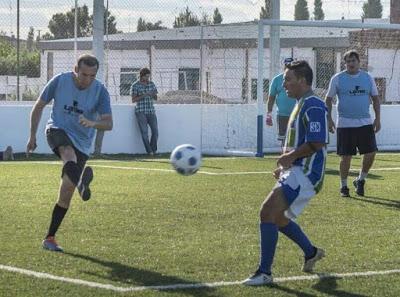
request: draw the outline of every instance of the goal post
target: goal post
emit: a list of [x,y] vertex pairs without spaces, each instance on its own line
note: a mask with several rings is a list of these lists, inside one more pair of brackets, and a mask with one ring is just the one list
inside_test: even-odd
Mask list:
[[[267,79],[272,80],[275,67],[274,61],[283,61],[287,56],[300,60],[307,60],[312,68],[314,73],[313,88],[320,97],[324,98],[329,86],[330,79],[335,73],[344,70],[343,55],[347,50],[354,49],[360,53],[361,63],[361,68],[369,72],[375,80],[383,107],[381,113],[382,130],[377,135],[378,149],[387,150],[400,149],[400,131],[387,126],[394,122],[391,118],[391,105],[400,103],[400,74],[395,70],[400,68],[400,24],[390,24],[381,20],[349,21],[342,20],[334,21],[296,21],[269,19],[261,19],[258,25],[258,82]],[[269,140],[266,132],[277,127],[266,127],[262,124],[257,128],[263,130],[256,135],[264,136],[262,152],[277,152],[276,142]],[[259,116],[261,115],[262,97],[262,90],[257,87],[257,95],[259,107]],[[329,149],[334,151],[336,143],[336,135],[331,133]],[[281,35],[272,34],[272,28],[279,28]],[[265,39],[269,39],[269,49],[265,44]],[[279,45],[279,50],[274,50],[273,45]],[[335,117],[336,104],[332,110]],[[374,118],[374,113],[371,105],[371,114]],[[280,71],[283,71],[283,63],[281,63]],[[259,146],[256,154],[261,154]]]

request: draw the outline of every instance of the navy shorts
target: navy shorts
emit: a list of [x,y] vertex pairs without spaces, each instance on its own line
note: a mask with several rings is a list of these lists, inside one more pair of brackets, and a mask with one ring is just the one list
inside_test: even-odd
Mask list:
[[357,151],[361,154],[371,153],[377,151],[377,148],[375,134],[372,124],[360,127],[352,128],[337,128],[337,155],[356,155]]
[[61,146],[70,146],[74,149],[77,159],[77,163],[79,167],[83,170],[87,161],[89,157],[88,156],[77,149],[75,147],[70,139],[64,130],[56,128],[47,128],[46,133],[47,141],[50,147],[57,156],[60,157],[60,155],[58,149]]

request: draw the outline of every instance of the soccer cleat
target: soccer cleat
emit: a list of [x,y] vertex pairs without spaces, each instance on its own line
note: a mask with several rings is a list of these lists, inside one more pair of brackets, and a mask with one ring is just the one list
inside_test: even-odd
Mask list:
[[365,180],[354,179],[353,184],[356,189],[356,191],[357,195],[362,196],[364,196],[364,190]]
[[317,248],[316,247],[316,251],[315,256],[309,259],[305,259],[302,269],[303,272],[312,272],[317,261],[321,260],[324,256],[325,258],[325,252],[323,249]]
[[42,243],[42,247],[47,250],[59,252],[63,252],[63,248],[60,246],[58,244],[53,236],[50,236],[45,239],[44,239]]
[[343,186],[340,190],[341,197],[350,197],[349,190],[350,189],[346,186]]
[[264,273],[259,270],[257,270],[253,275],[243,281],[242,284],[249,286],[259,286],[263,285],[270,284],[273,282],[273,278],[272,275]]
[[86,201],[90,199],[91,195],[91,191],[89,187],[89,185],[93,179],[93,171],[91,167],[87,166],[88,167],[85,167],[77,187],[79,193],[83,201]]

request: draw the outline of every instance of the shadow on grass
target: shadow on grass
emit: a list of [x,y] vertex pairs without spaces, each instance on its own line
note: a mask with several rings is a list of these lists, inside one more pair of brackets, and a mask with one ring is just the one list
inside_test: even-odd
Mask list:
[[370,196],[365,196],[361,197],[357,196],[352,196],[347,198],[351,199],[356,200],[377,205],[394,208],[400,210],[400,200],[395,200],[382,198],[378,197]]
[[[339,171],[338,169],[334,169],[326,168],[325,173],[327,175],[332,175],[340,177],[339,176]],[[380,175],[377,175],[370,172],[368,174],[368,179],[382,179],[384,178]],[[359,174],[359,172],[350,171],[349,173],[349,177],[353,177],[356,178]]]
[[271,284],[269,287],[277,290],[282,291],[288,294],[290,294],[290,296],[307,297],[317,297],[317,295],[301,292],[300,292],[296,290],[285,287],[281,285],[275,284]]
[[312,285],[313,289],[317,290],[325,295],[331,296],[346,297],[363,297],[368,295],[364,295],[355,293],[348,292],[338,289],[337,278],[333,276],[331,277],[328,275],[321,275],[321,278],[318,283],[313,286]]
[[[158,272],[137,268],[120,263],[97,258],[95,257],[74,253],[66,252],[63,254],[97,264],[109,269],[107,275],[103,275],[103,271],[98,273],[94,271],[84,271],[84,273],[100,278],[117,282],[128,284],[132,286],[164,286],[180,284],[181,285],[202,285],[198,283],[173,276],[166,275]],[[171,294],[176,293],[183,294],[188,296],[203,297],[201,296],[210,297],[224,296],[218,291],[218,295],[213,288],[203,288],[196,288],[164,289],[163,291],[171,293]],[[158,290],[155,288],[151,290]]]

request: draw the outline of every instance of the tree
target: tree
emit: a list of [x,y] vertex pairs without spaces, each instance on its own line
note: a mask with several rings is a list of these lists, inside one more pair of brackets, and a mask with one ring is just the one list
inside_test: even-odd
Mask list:
[[[56,39],[73,38],[74,36],[75,8],[72,8],[71,10],[65,13],[58,13],[54,14],[49,22],[48,27],[51,33],[43,35],[42,39]],[[89,15],[88,5],[83,5],[82,7],[78,7],[77,18],[78,19],[77,26],[77,37],[83,37],[90,36],[93,31],[93,15]],[[118,31],[116,27],[115,17],[111,15],[110,11],[104,16],[104,28],[106,28],[106,24],[108,19],[108,33],[111,34],[119,33],[122,31]]]
[[157,30],[166,29],[166,27],[162,26],[161,27],[162,21],[158,21],[155,23],[147,22],[142,18],[140,17],[138,21],[137,28],[137,32],[146,31]]
[[296,4],[295,5],[295,12],[294,16],[295,20],[309,20],[309,13],[306,0],[297,0]]
[[313,11],[314,19],[317,20],[324,20],[325,15],[324,14],[322,7],[322,0],[315,0],[314,3],[314,13]]
[[213,15],[213,24],[221,24],[223,20],[221,13],[219,12],[218,8],[215,8]]
[[272,17],[272,7],[271,0],[265,0],[265,7],[261,7],[260,18],[261,19],[271,19]]
[[33,47],[34,39],[34,28],[31,26],[29,29],[28,35],[27,38],[27,47],[28,51],[32,51]]
[[382,18],[382,5],[380,1],[381,0],[369,0],[366,2],[364,2],[362,9],[363,9],[362,18]]
[[174,28],[178,28],[192,26],[198,26],[202,23],[201,22],[197,16],[197,15],[190,11],[188,5],[183,12],[182,10],[177,17],[176,16],[174,22],[173,26]]

